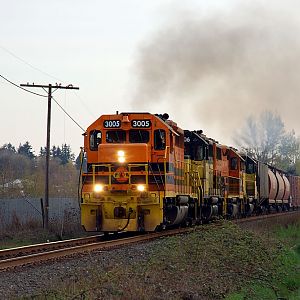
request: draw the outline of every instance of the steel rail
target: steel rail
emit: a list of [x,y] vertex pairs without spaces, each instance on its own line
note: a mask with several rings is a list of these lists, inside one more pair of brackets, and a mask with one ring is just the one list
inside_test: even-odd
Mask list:
[[19,266],[27,264],[40,262],[45,261],[51,259],[57,259],[66,256],[87,252],[87,251],[104,250],[140,242],[147,241],[155,239],[162,237],[174,235],[188,232],[193,230],[193,228],[179,228],[168,231],[162,232],[149,233],[147,234],[113,240],[108,241],[96,242],[75,246],[56,250],[47,251],[39,253],[2,260],[0,260],[0,270]]
[[77,245],[95,242],[99,241],[100,239],[104,237],[104,235],[93,235],[95,236],[84,237],[52,242],[42,243],[30,245],[11,248],[0,250],[0,259],[19,255],[32,254],[33,252],[58,249],[64,247]]

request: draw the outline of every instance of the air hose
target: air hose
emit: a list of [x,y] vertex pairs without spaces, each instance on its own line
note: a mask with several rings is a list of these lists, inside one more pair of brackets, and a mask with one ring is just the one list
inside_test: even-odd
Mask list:
[[133,212],[132,208],[129,208],[127,222],[125,226],[117,232],[121,232],[125,230],[129,224],[130,220],[130,216]]

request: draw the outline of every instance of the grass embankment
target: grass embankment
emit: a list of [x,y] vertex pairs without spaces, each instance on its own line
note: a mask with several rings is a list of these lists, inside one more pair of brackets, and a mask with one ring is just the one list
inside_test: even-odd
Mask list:
[[61,230],[55,226],[51,225],[49,230],[44,229],[40,226],[30,225],[23,225],[21,224],[16,226],[11,226],[5,229],[0,230],[0,250],[5,249],[24,246],[29,245],[49,242],[78,237],[84,236],[88,235],[78,226],[71,228],[66,228],[69,230],[65,231]]
[[115,254],[110,253],[109,262],[103,268],[103,260],[106,254],[92,254],[90,259],[95,261],[84,269],[76,270],[76,275],[59,280],[51,290],[40,297],[49,299],[63,299],[67,298],[78,299],[112,298],[143,299],[219,299],[227,297],[231,299],[276,299],[280,297],[287,299],[296,299],[300,286],[299,254],[300,230],[299,224],[283,229],[277,230],[273,237],[262,236],[242,229],[226,221],[222,226],[211,225],[187,235],[172,237],[157,241],[124,249]]
[[0,250],[5,249],[19,247],[29,245],[49,242],[53,241],[62,240],[55,232],[48,231],[42,228],[36,229],[20,229],[18,230],[7,230],[2,233],[0,231]]
[[[270,261],[269,269],[271,272],[269,277],[264,279],[262,278],[253,280],[253,284],[242,288],[240,292],[232,294],[226,298],[229,300],[256,299],[300,299],[300,222],[298,221],[297,223],[286,226],[275,227],[271,232],[273,232],[273,238],[270,240],[270,231],[262,237],[264,238],[268,236],[266,240],[271,242],[270,247],[274,252],[274,259]],[[277,247],[273,248],[277,244],[273,242],[278,240]]]

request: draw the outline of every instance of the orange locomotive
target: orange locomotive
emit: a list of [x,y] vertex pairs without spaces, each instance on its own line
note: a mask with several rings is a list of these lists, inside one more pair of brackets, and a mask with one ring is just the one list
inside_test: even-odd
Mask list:
[[298,176],[287,176],[281,171],[257,161],[246,155],[243,155],[233,148],[221,145],[216,141],[207,137],[200,131],[181,130],[174,121],[168,120],[169,115],[155,115],[148,113],[118,113],[114,115],[103,115],[87,128],[84,147],[87,159],[87,171],[82,174],[81,201],[81,218],[83,227],[88,231],[116,232],[121,231],[152,231],[175,225],[188,225],[209,220],[214,216],[223,216],[234,218],[274,210],[280,211],[300,207],[300,181]]
[[186,221],[191,214],[190,219],[195,219],[195,202],[198,197],[195,193],[194,198],[191,189],[187,184],[184,161],[184,132],[174,122],[167,120],[169,115],[155,115],[147,113],[123,113],[114,115],[103,115],[90,126],[89,126],[85,135],[85,150],[87,157],[87,172],[82,175],[82,197],[81,210],[82,224],[87,231],[101,231],[108,232],[125,230],[130,231],[152,231],[166,225],[175,225]]

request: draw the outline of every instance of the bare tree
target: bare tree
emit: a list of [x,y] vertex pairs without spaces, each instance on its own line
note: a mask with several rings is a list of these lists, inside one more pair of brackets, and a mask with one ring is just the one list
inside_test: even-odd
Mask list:
[[234,140],[238,146],[248,153],[252,157],[268,164],[274,165],[287,171],[293,169],[298,158],[299,160],[299,139],[297,139],[293,130],[290,132],[286,132],[284,124],[279,115],[270,111],[265,111],[256,117],[250,116],[246,121],[244,127],[242,127],[235,137]]

